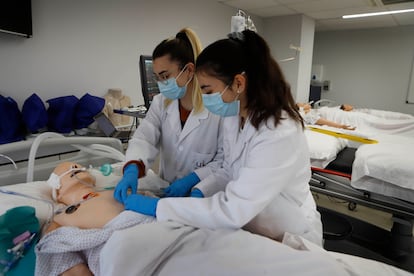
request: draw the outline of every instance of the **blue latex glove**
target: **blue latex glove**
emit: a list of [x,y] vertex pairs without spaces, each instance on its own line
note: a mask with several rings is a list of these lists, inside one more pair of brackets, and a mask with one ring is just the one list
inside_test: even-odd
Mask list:
[[165,195],[165,197],[181,197],[188,196],[192,187],[196,185],[200,180],[196,173],[193,172],[188,175],[182,178],[175,181],[168,187],[164,189]]
[[143,214],[156,217],[156,211],[159,198],[157,198],[146,196],[139,194],[131,194],[125,199],[124,204],[125,210],[130,210]]
[[197,189],[193,189],[190,194],[190,197],[200,198],[204,198],[204,196],[202,192],[200,191],[202,190],[200,190],[196,188]]
[[139,173],[138,166],[135,164],[129,164],[124,170],[123,176],[119,183],[116,186],[114,192],[114,198],[119,202],[123,204],[126,199],[128,195],[128,190],[131,189],[131,194],[135,194],[137,193],[138,181],[138,177]]

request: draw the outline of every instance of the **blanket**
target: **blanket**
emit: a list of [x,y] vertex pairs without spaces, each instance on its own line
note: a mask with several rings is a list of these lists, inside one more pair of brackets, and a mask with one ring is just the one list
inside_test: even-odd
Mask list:
[[107,242],[101,252],[100,272],[105,275],[224,275],[228,276],[255,275],[349,275],[345,268],[334,259],[319,253],[308,251],[300,251],[265,237],[242,230],[220,229],[213,230],[205,229],[199,229],[169,221],[151,224],[139,225],[115,232]]
[[213,230],[196,228],[169,221],[149,224],[143,224],[114,232],[103,248],[100,255],[100,271],[102,275],[138,275],[142,276],[151,275],[180,275],[213,275],[217,276],[272,275],[306,276],[313,275],[342,275],[363,276],[367,275],[384,276],[408,276],[413,274],[389,265],[375,261],[353,256],[327,251],[297,235],[286,233],[282,243],[242,230],[219,229]]
[[229,275],[241,276],[246,275],[340,275],[388,275],[406,276],[411,274],[388,265],[356,257],[350,259],[345,255],[334,255],[318,246],[311,243],[298,236],[292,235],[284,240],[285,244],[242,230],[220,229],[215,230],[199,229],[170,221],[151,223],[154,219],[125,211],[101,230],[93,229],[88,230],[70,229],[63,227],[50,233],[44,237],[38,246],[39,257],[37,271],[36,275],[55,275],[70,267],[67,265],[73,263],[71,252],[82,252],[94,275],[138,275],[142,276],[151,275]]
[[88,263],[90,269],[94,275],[100,275],[99,266],[99,257],[100,251],[105,243],[111,236],[114,231],[127,228],[138,224],[154,222],[154,218],[130,211],[124,211],[105,225],[102,229],[80,229],[76,227],[61,227],[45,235],[39,242],[36,247],[36,264],[35,275],[59,275],[68,269],[80,263]]
[[379,111],[375,113],[367,113],[354,111],[345,111],[335,108],[323,107],[317,110],[321,117],[337,123],[355,126],[356,130],[370,135],[379,134],[396,134],[409,137],[414,137],[414,117],[409,115],[405,117],[399,116],[392,116],[388,114],[393,112],[382,111],[388,115],[380,116]]

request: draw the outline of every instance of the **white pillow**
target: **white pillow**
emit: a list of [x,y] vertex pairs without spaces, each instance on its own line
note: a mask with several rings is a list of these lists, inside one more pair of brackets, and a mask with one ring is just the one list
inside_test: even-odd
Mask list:
[[[17,184],[2,186],[0,186],[0,215],[4,213],[9,209],[19,206],[33,206],[36,210],[36,216],[39,220],[40,224],[42,224],[48,220],[53,214],[54,208],[57,208],[57,204],[53,202],[51,195],[51,189],[45,181],[36,181],[34,182]],[[18,194],[9,194],[10,192],[12,193],[14,192]]]
[[305,135],[308,143],[311,161],[312,166],[325,168],[328,164],[336,158],[338,152],[345,148],[346,144],[346,140],[329,135],[317,132],[305,128]]

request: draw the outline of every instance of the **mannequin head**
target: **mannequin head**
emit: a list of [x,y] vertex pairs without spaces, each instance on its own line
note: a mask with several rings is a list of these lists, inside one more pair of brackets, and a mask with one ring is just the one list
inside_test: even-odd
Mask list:
[[353,110],[353,106],[348,104],[342,104],[340,108],[345,111],[352,111]]
[[63,162],[56,167],[47,182],[53,189],[52,194],[54,200],[61,203],[68,204],[72,204],[73,202],[78,200],[79,195],[81,196],[90,191],[94,189],[95,183],[95,179],[89,172],[86,168],[76,163],[72,162]]
[[296,104],[300,111],[302,111],[303,110],[305,114],[309,112],[312,108],[310,104],[306,103],[296,103]]

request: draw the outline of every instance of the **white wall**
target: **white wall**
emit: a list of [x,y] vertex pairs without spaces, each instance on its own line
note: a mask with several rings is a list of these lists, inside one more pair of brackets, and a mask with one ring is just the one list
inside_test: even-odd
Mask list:
[[277,61],[280,61],[295,56],[296,52],[290,48],[290,44],[302,48],[295,60],[283,62],[279,62],[287,80],[291,86],[291,90],[294,97],[298,102],[307,102],[309,95],[310,80],[312,61],[314,32],[315,28],[315,24],[313,20],[302,15],[293,15],[289,16],[273,17],[265,20],[264,27],[264,37],[268,42],[273,55]]
[[[33,37],[28,39],[8,34],[0,33],[0,93],[5,96],[11,96],[18,102],[20,108],[26,98],[35,92],[44,100],[65,95],[74,95],[80,97],[87,92],[97,96],[103,96],[109,88],[121,88],[124,94],[130,96],[134,105],[143,104],[139,74],[139,54],[151,55],[153,49],[161,40],[174,35],[183,27],[191,27],[197,32],[204,46],[220,38],[224,38],[230,32],[230,20],[237,10],[213,1],[195,0],[154,1],[138,0],[32,0]],[[260,19],[253,17],[255,24],[259,31],[263,28]]]
[[298,87],[296,95],[296,102],[307,102],[309,98],[312,65],[313,51],[314,40],[315,28],[315,24],[314,20],[307,17],[302,17],[302,23],[301,42],[300,44],[301,50],[299,54],[299,64],[297,85]]
[[323,64],[323,79],[331,81],[331,91],[322,93],[322,97],[333,100],[339,104],[348,103],[358,107],[366,107],[403,112],[414,115],[414,104],[406,104],[407,94],[414,52],[414,26],[405,27],[398,27],[348,31],[316,32],[315,37],[313,64]]

